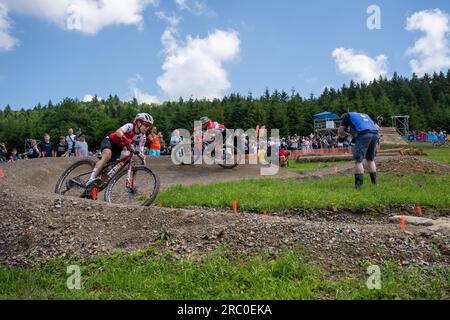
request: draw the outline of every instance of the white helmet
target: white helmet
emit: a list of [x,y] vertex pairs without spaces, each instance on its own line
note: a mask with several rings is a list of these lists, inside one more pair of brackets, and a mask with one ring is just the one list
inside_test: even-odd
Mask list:
[[138,113],[134,121],[135,122],[140,121],[148,124],[153,125],[154,121],[152,116],[150,114],[146,113]]

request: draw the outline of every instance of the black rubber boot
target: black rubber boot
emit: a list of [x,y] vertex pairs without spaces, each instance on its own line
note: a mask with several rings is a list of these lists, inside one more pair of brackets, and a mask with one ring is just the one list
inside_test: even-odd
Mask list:
[[355,187],[356,189],[360,189],[362,187],[364,178],[364,174],[355,174]]
[[376,185],[377,183],[377,174],[375,171],[374,173],[370,173],[370,176],[372,184]]

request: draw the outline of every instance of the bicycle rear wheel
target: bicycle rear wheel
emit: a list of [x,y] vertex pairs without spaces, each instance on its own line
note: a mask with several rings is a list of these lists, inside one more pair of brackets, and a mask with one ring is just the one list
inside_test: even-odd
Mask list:
[[72,196],[79,197],[85,190],[84,186],[89,179],[93,169],[96,163],[92,160],[88,159],[84,159],[76,162],[67,169],[60,177],[57,182],[55,189],[55,193],[66,196]]
[[236,147],[231,145],[225,145],[222,151],[222,156],[217,159],[216,157],[216,163],[221,167],[224,169],[232,169],[236,167],[240,164],[242,158],[241,157],[242,155]]
[[129,205],[133,205],[148,206],[152,204],[156,197],[159,191],[160,185],[159,179],[155,173],[149,168],[142,166],[137,166],[132,169],[130,182],[128,178],[128,170],[123,170],[112,179],[107,186],[106,189],[104,198],[106,202]]
[[183,145],[179,144],[173,148],[171,156],[172,160],[175,165],[192,165],[193,163],[193,158],[192,149]]

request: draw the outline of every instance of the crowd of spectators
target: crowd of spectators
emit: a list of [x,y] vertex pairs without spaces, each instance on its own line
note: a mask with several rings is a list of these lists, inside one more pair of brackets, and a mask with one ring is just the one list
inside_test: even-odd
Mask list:
[[444,130],[438,130],[440,131],[432,130],[428,131],[422,130],[418,131],[413,131],[409,132],[408,136],[408,140],[411,141],[425,142],[430,141],[437,141],[446,140],[447,138],[447,132]]
[[69,127],[67,136],[60,136],[57,144],[51,141],[51,138],[49,134],[45,134],[42,140],[30,139],[26,140],[25,152],[20,154],[18,152],[17,147],[13,147],[10,155],[4,143],[0,144],[0,162],[14,162],[19,160],[30,159],[56,157],[68,157],[72,156],[81,157],[86,157],[94,155],[89,150],[88,144],[86,140],[86,136],[80,131],[75,135],[73,129]]
[[322,136],[311,134],[308,136],[300,136],[296,135],[281,139],[281,149],[290,150],[292,151],[297,150],[306,151],[324,149],[347,148],[351,146],[351,141],[347,140],[340,142],[338,140],[338,136],[329,134]]

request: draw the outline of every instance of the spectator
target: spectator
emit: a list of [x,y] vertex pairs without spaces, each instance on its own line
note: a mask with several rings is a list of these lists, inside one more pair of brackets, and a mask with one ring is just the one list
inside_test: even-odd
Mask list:
[[160,156],[161,150],[161,142],[160,144],[161,138],[161,134],[159,133],[158,135],[157,130],[158,129],[154,126],[152,129],[152,133],[149,134],[148,138],[150,146],[150,156],[155,157]]
[[55,149],[54,146],[53,142],[50,141],[50,137],[49,134],[45,134],[44,137],[44,141],[41,141],[38,146],[40,152],[42,157],[54,157],[55,152],[54,149]]
[[5,144],[6,143],[0,143],[0,162],[5,162],[6,160],[7,150]]
[[173,148],[181,142],[182,140],[179,133],[179,130],[175,130],[172,135],[170,142],[171,147]]
[[160,146],[161,154],[166,154],[166,144],[162,133],[159,133],[160,139]]
[[65,137],[63,136],[61,136],[59,140],[59,143],[55,146],[56,157],[67,157],[68,155],[68,148]]
[[260,147],[258,151],[258,157],[259,163],[264,165],[268,164],[268,163],[265,158],[266,158],[267,150],[267,143],[264,141],[260,141],[259,144]]
[[20,155],[19,156],[17,148],[13,148],[12,151],[12,153],[10,158],[10,162],[14,162],[22,159]]
[[279,154],[279,161],[280,167],[287,167],[288,165],[288,161],[290,154],[290,152],[285,150],[286,149],[280,149]]
[[88,157],[89,155],[88,145],[84,134],[80,134],[78,137],[78,138],[75,143],[75,148],[76,156],[79,157]]
[[36,140],[31,140],[31,148],[27,150],[26,155],[28,159],[35,159],[40,157],[40,153],[37,142]]
[[378,115],[376,119],[378,127],[382,128],[381,127],[382,123],[383,123],[384,119],[382,115]]
[[74,135],[72,127],[68,129],[68,134],[66,137],[66,141],[68,148],[68,155],[71,156],[75,156],[75,149],[76,135]]

